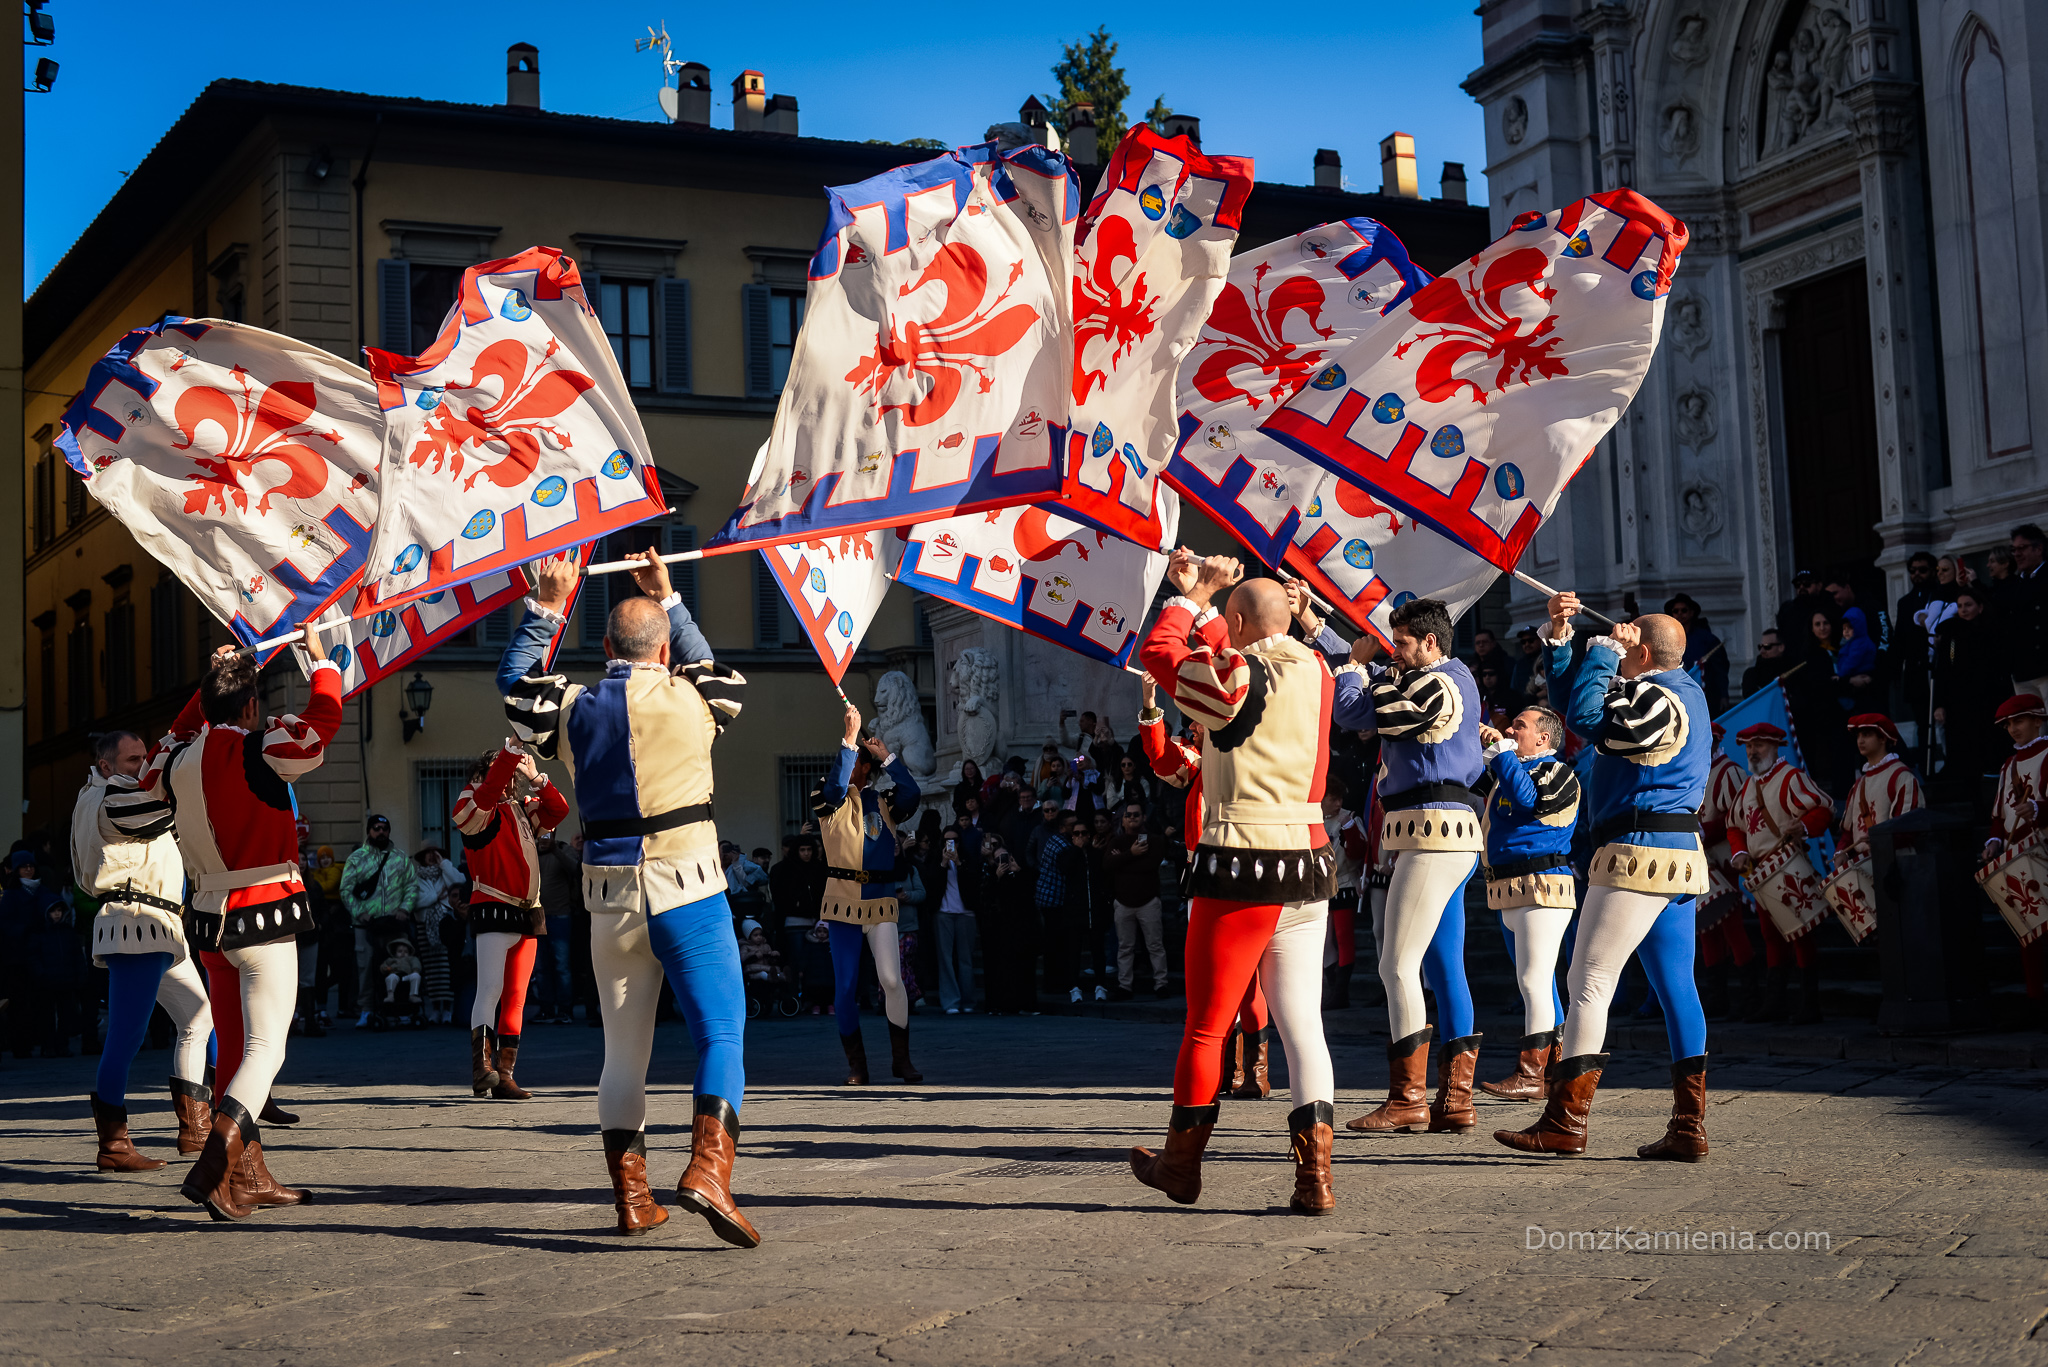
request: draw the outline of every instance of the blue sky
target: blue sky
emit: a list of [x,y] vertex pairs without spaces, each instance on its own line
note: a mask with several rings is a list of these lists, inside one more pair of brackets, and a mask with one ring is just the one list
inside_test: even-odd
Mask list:
[[[1467,3],[1266,11],[1238,4],[1107,5],[1048,14],[1035,7],[989,11],[987,22],[918,23],[884,7],[810,4],[506,3],[482,7],[427,4],[347,10],[308,4],[263,5],[245,15],[167,22],[161,4],[51,2],[59,43],[27,55],[55,57],[63,67],[54,91],[27,98],[26,281],[31,292],[166,129],[212,79],[228,77],[476,103],[503,102],[505,47],[521,40],[541,48],[542,100],[549,109],[629,119],[657,119],[658,59],[632,51],[633,40],[665,20],[679,57],[711,68],[715,125],[729,126],[729,81],[745,67],[764,71],[771,92],[796,95],[805,134],[853,139],[923,137],[972,142],[991,121],[1012,117],[1025,95],[1049,93],[1059,46],[1104,23],[1117,40],[1133,93],[1126,113],[1135,120],[1163,92],[1169,107],[1200,115],[1207,150],[1254,156],[1260,179],[1307,184],[1315,148],[1336,147],[1353,186],[1378,187],[1377,141],[1396,128],[1414,135],[1424,194],[1434,194],[1442,161],[1464,162],[1475,202],[1485,199],[1481,113],[1458,84],[1480,61],[1480,26]],[[1246,30],[1246,17],[1270,14],[1270,29]]]

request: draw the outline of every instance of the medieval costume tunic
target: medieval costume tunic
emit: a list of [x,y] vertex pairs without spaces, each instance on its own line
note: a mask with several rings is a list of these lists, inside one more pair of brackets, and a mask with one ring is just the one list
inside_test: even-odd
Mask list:
[[[1766,773],[1748,777],[1728,811],[1726,834],[1732,854],[1747,854],[1752,862],[1766,859],[1788,844],[1825,834],[1833,818],[1832,803],[1804,771],[1781,757]],[[1767,978],[1761,1018],[1782,1018],[1790,966],[1797,964],[1803,975],[1804,1012],[1817,1020],[1819,1008],[1818,961],[1811,933],[1788,941],[1766,908],[1759,907],[1759,923],[1766,950]],[[1738,733],[1738,742],[1760,739],[1784,745],[1787,733],[1770,723],[1757,723]]]
[[1509,942],[1525,1011],[1525,1035],[1518,1043],[1518,1071],[1503,1082],[1480,1084],[1485,1092],[1514,1099],[1541,1099],[1547,1065],[1556,1060],[1562,1009],[1555,984],[1555,968],[1562,940],[1577,905],[1577,890],[1570,859],[1582,788],[1574,772],[1550,750],[1523,759],[1511,738],[1504,738],[1486,751],[1486,771],[1476,788],[1485,803],[1485,868],[1488,906],[1499,914]]
[[[540,876],[535,834],[553,831],[568,815],[568,801],[543,773],[530,797],[515,794],[515,781],[525,750],[509,746],[499,752],[482,779],[463,788],[452,815],[467,854],[472,888],[468,921],[475,936],[478,982],[471,1020],[472,1093],[522,1101],[530,1096],[514,1079],[527,985],[531,977],[539,935],[546,934],[546,915],[540,900]],[[497,1039],[494,1058],[490,1038],[494,1015]]]
[[[126,1134],[126,1078],[144,1039],[154,1005],[162,1004],[177,1029],[169,1083],[178,1123],[178,1152],[197,1153],[211,1126],[211,1091],[204,1081],[208,1038],[214,1027],[204,984],[185,938],[183,920],[184,867],[172,833],[173,815],[168,803],[142,792],[129,776],[103,777],[95,766],[76,800],[70,829],[72,866],[78,886],[101,903],[92,925],[94,964],[108,971],[108,1025],[91,1104],[100,1141],[96,1166],[103,1170],[149,1170],[165,1164],[136,1154]],[[115,823],[119,812],[132,836]]]
[[149,757],[138,788],[174,809],[178,847],[195,888],[185,933],[205,962],[218,1043],[212,1131],[181,1190],[219,1219],[243,1219],[257,1205],[298,1204],[306,1194],[274,1183],[266,1169],[256,1121],[284,1059],[298,983],[296,936],[312,926],[314,913],[297,865],[298,837],[289,785],[319,767],[342,719],[341,671],[331,660],[318,660],[310,673],[310,698],[303,714],[269,718],[258,732],[206,721],[197,692]]
[[[1478,799],[1471,790],[1483,770],[1478,728],[1482,711],[1471,672],[1462,661],[1448,657],[1414,670],[1348,665],[1339,670],[1339,701],[1358,689],[1381,741],[1378,783],[1381,849],[1394,857],[1383,911],[1379,969],[1389,1012],[1389,1093],[1382,1106],[1347,1123],[1349,1129],[1371,1133],[1406,1131],[1425,1123],[1431,1131],[1465,1131],[1476,1122],[1469,1095],[1480,1045],[1464,965],[1464,887],[1477,868],[1483,845]],[[1439,1096],[1427,1104],[1426,1077],[1431,1033],[1422,1002],[1425,981],[1436,996],[1442,1029]]]
[[860,1034],[857,989],[862,942],[870,947],[882,991],[891,1042],[893,1075],[910,1083],[921,1080],[908,1055],[908,995],[904,985],[897,929],[897,822],[913,814],[922,793],[907,767],[893,755],[881,766],[896,786],[886,799],[869,783],[856,788],[851,783],[861,752],[843,743],[835,766],[811,797],[828,879],[818,918],[827,925],[835,982],[835,1013],[852,1086],[868,1082],[867,1064]]
[[1869,713],[1852,716],[1848,724],[1851,734],[1866,729],[1878,732],[1892,748],[1876,761],[1863,765],[1850,788],[1842,817],[1842,832],[1845,845],[1867,849],[1871,828],[1925,806],[1925,798],[1919,776],[1894,753],[1901,742],[1896,726],[1883,714]]
[[675,991],[697,1050],[691,1160],[678,1185],[678,1198],[729,1244],[756,1247],[760,1237],[730,1198],[730,1179],[744,1090],[744,985],[713,822],[711,744],[738,712],[745,679],[714,661],[678,595],[664,601],[670,625],[670,666],[652,661],[609,660],[605,679],[589,688],[538,670],[547,646],[564,619],[528,598],[524,620],[500,663],[499,682],[516,735],[544,758],[561,758],[571,769],[582,820],[584,901],[591,917],[591,950],[606,1043],[597,1112],[621,1234],[638,1234],[665,1222],[668,1213],[648,1192],[645,1161],[646,1077],[664,974]]
[[1624,679],[1618,671],[1626,650],[1610,637],[1594,638],[1583,660],[1573,666],[1569,626],[1562,638],[1548,641],[1548,675],[1557,682],[1553,696],[1567,699],[1566,724],[1595,746],[1589,791],[1595,849],[1568,981],[1567,1014],[1543,1116],[1526,1131],[1496,1131],[1497,1141],[1523,1151],[1579,1153],[1585,1150],[1587,1119],[1607,1055],[1600,1052],[1613,993],[1627,958],[1636,952],[1663,1005],[1672,1052],[1673,1114],[1664,1139],[1638,1149],[1639,1156],[1690,1161],[1705,1156],[1705,1022],[1693,976],[1696,898],[1709,887],[1698,818],[1710,769],[1711,721],[1701,685],[1681,668],[1661,669]]
[[1177,596],[1167,601],[1141,649],[1144,667],[1189,718],[1205,727],[1200,756],[1201,830],[1187,884],[1191,898],[1186,946],[1187,1016],[1176,1069],[1169,1135],[1161,1153],[1134,1147],[1131,1162],[1138,1178],[1184,1204],[1199,1198],[1201,1156],[1216,1120],[1221,1043],[1255,975],[1267,982],[1266,998],[1287,1046],[1297,1105],[1288,1120],[1297,1170],[1293,1209],[1321,1215],[1334,1209],[1329,1166],[1334,1080],[1320,1020],[1320,970],[1328,900],[1335,889],[1337,863],[1321,813],[1335,683],[1319,651],[1282,633],[1234,648],[1220,614]]

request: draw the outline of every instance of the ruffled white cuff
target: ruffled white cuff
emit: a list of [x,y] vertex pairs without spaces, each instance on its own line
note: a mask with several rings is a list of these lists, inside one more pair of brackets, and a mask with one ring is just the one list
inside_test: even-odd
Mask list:
[[1192,615],[1198,615],[1202,610],[1189,598],[1182,595],[1172,595],[1162,605],[1162,610],[1175,607],[1183,608]]
[[1600,636],[1592,639],[1589,643],[1588,650],[1601,649],[1611,652],[1615,659],[1619,660],[1626,654],[1626,650],[1621,643],[1608,636]]
[[524,600],[524,607],[527,612],[558,627],[566,624],[567,620],[566,616],[543,605],[536,599],[530,596]]
[[311,673],[316,673],[323,667],[334,669],[338,674],[342,671],[340,665],[330,658],[323,658],[313,662],[312,670],[308,676],[310,680]]
[[1487,747],[1484,753],[1484,757],[1488,762],[1503,754],[1516,752],[1517,748],[1516,742],[1511,738],[1503,736],[1500,740]]
[[1575,631],[1568,620],[1564,627],[1562,635],[1554,637],[1548,634],[1552,629],[1551,624],[1547,623],[1538,629],[1539,640],[1555,644],[1567,644],[1574,639]]

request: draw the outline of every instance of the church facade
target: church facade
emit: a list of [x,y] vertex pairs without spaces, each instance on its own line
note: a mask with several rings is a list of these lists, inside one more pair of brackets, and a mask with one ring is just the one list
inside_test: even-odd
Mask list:
[[[1537,577],[1615,611],[1630,594],[1645,612],[1680,590],[1700,601],[1739,671],[1799,569],[1851,575],[1863,605],[1896,603],[1913,552],[1970,554],[2004,542],[2014,524],[2048,519],[2048,244],[2043,237],[2048,121],[2031,74],[2048,68],[2048,8],[2022,0],[1487,0],[1480,6],[1485,62],[1464,84],[1485,111],[1492,225],[1625,185],[1684,219],[1692,236],[1670,295],[1658,357],[1632,408],[1595,453],[1523,564]],[[1516,586],[1516,619],[1541,616],[1535,592]]]

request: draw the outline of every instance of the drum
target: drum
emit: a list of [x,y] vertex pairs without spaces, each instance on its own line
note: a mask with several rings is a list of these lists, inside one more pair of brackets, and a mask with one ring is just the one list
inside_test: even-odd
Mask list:
[[1810,933],[1822,920],[1828,908],[1821,894],[1820,881],[1808,857],[1803,839],[1784,843],[1760,859],[1753,860],[1741,884],[1772,919],[1781,936],[1789,941]]
[[1865,852],[1854,856],[1823,882],[1822,893],[1827,905],[1833,910],[1853,941],[1860,944],[1876,927],[1874,865],[1869,853]]
[[1704,934],[1718,926],[1728,916],[1739,911],[1743,904],[1740,888],[1728,865],[1730,849],[1724,840],[1707,850],[1708,892],[1698,899],[1696,913],[1696,933]]
[[2048,927],[2048,850],[2044,850],[2044,833],[2038,830],[2005,847],[1977,871],[1976,878],[2024,947],[2037,940]]

